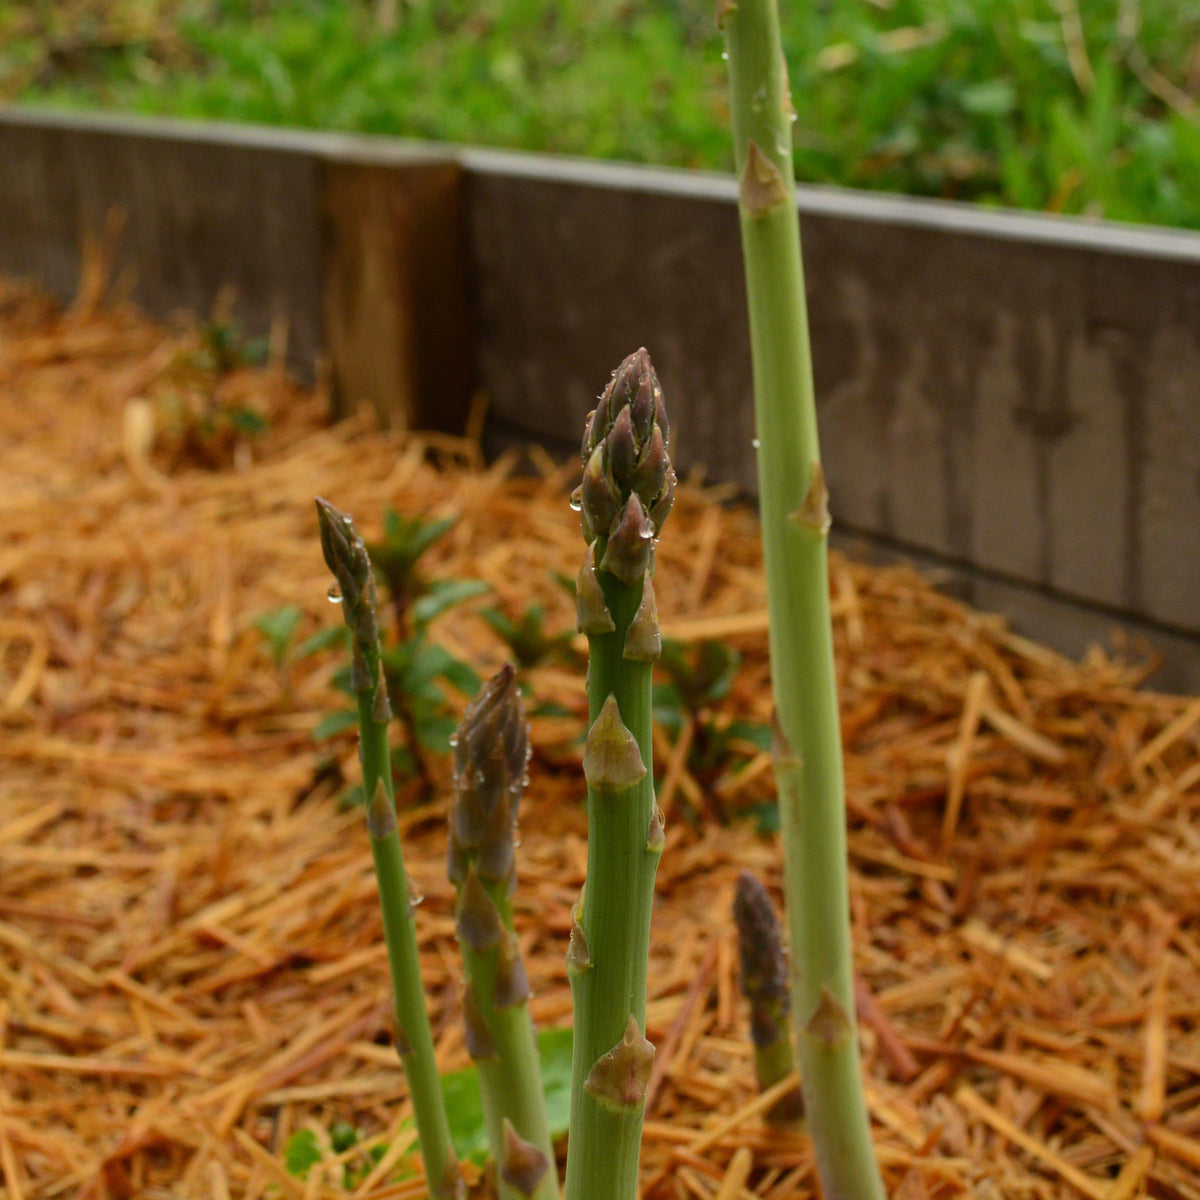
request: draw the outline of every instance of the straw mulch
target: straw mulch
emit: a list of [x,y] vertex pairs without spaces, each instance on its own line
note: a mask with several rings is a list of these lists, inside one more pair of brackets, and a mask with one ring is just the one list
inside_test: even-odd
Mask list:
[[[331,654],[273,667],[252,618],[288,602],[303,608],[302,637],[332,622],[311,497],[323,492],[377,533],[382,506],[461,519],[432,557],[436,575],[482,577],[513,615],[538,600],[558,629],[571,624],[568,599],[551,572],[574,572],[582,546],[567,500],[571,465],[515,478],[508,460],[485,467],[472,444],[384,435],[354,420],[329,428],[323,400],[271,369],[214,371],[195,329],[156,327],[126,310],[83,301],[63,315],[33,294],[0,292],[0,737],[0,1166],[7,1198],[344,1196],[328,1129],[343,1118],[394,1149],[354,1195],[416,1198],[404,1081],[389,1042],[386,971],[362,815],[338,809],[342,783],[308,735],[332,703]],[[909,569],[874,569],[835,559],[832,575],[849,783],[853,911],[868,1092],[882,1164],[896,1198],[1200,1197],[1200,702],[1140,690],[1137,670],[1096,653],[1076,665],[949,599]],[[779,892],[779,846],[738,814],[770,798],[770,765],[760,756],[699,783],[687,771],[688,732],[661,745],[669,834],[659,879],[648,1028],[659,1054],[645,1137],[644,1196],[797,1199],[819,1195],[806,1139],[762,1125],[727,913],[737,872],[749,866]],[[565,667],[534,671],[533,690],[577,715],[534,722],[535,774],[525,805],[518,922],[542,1026],[570,1022],[564,940],[586,863],[577,748],[583,684]],[[686,488],[661,546],[658,592],[668,633],[729,638],[746,660],[721,716],[768,720],[763,584],[752,516]],[[435,1033],[446,1069],[465,1064],[440,797],[403,813]],[[485,671],[499,663],[503,648],[476,614],[460,610],[439,621],[438,640]],[[328,1156],[303,1182],[282,1171],[283,1146],[309,1126]],[[222,416],[250,407],[270,423],[262,437],[248,438]],[[354,742],[335,742],[336,766],[353,781]]]

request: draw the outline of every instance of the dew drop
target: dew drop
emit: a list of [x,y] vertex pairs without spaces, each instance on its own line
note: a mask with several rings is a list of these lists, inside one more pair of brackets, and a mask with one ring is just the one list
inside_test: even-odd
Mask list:
[[761,443],[759,437],[754,437],[752,440],[752,447],[756,450],[760,448]]
[[728,51],[722,51],[721,57],[723,61],[729,61],[729,56]]
[[337,583],[333,583],[329,588],[326,594],[329,602],[333,604],[341,604],[343,601],[343,596]]
[[448,743],[451,748],[455,748],[459,743],[459,738],[456,732],[449,737]]
[[423,903],[425,897],[423,893],[411,878],[408,881],[408,899],[410,909],[413,909]]
[[582,489],[581,487],[574,490],[571,494],[569,499],[570,507],[575,511],[581,511],[582,505]]

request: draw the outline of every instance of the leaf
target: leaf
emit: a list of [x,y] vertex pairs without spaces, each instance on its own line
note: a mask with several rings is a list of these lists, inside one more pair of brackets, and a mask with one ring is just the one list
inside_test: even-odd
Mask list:
[[284,1165],[289,1174],[304,1179],[313,1166],[317,1165],[322,1160],[322,1153],[315,1132],[308,1128],[302,1128],[294,1133],[287,1141],[284,1153]]
[[334,737],[357,724],[357,714],[352,710],[346,709],[336,711],[325,716],[314,728],[311,735],[313,741],[318,743]]
[[[485,1163],[489,1152],[484,1124],[482,1101],[476,1068],[468,1068],[442,1076],[442,1084],[452,1139],[459,1156],[481,1165]],[[568,1130],[571,1086],[572,1036],[571,1029],[546,1029],[538,1032],[537,1039],[549,1129],[552,1137],[560,1136]]]
[[314,634],[298,645],[292,655],[293,661],[307,657],[322,650],[345,643],[349,637],[349,630],[343,625],[330,625]]
[[725,731],[728,738],[748,741],[764,752],[770,752],[772,741],[772,731],[768,725],[740,720],[733,720]]
[[480,580],[437,580],[430,584],[424,595],[413,604],[411,611],[414,623],[418,626],[426,626],[443,612],[491,589],[489,585]]
[[282,666],[287,656],[287,649],[302,615],[301,610],[293,605],[285,605],[275,610],[263,613],[254,618],[254,625],[268,642],[273,663],[277,669]]
[[417,718],[415,731],[418,741],[426,748],[443,753],[449,752],[450,739],[453,735],[457,723],[452,716],[441,716],[434,714],[423,714]]
[[410,522],[407,547],[411,562],[415,562],[431,546],[448,532],[457,522],[458,516],[451,516],[428,522],[418,518]]
[[479,611],[478,615],[511,647],[520,635],[519,629],[506,615],[496,608],[488,608]]
[[465,661],[449,657],[449,660],[441,672],[441,676],[455,689],[467,696],[472,696],[479,690],[482,685],[481,679],[471,666]]
[[759,803],[748,808],[747,813],[755,818],[756,832],[763,837],[778,833],[781,827],[781,819],[779,807],[776,801],[772,800]]
[[360,1139],[360,1131],[351,1123],[344,1121],[337,1121],[330,1127],[330,1138],[332,1147],[335,1153],[340,1154],[348,1150],[357,1144]]
[[537,1038],[541,1063],[543,1090],[546,1100],[548,1124],[552,1138],[568,1132],[571,1092],[572,1050],[572,1033],[570,1029],[546,1029],[538,1033]]
[[975,116],[1000,117],[1008,115],[1016,108],[1017,100],[1016,90],[1010,80],[1002,78],[995,78],[976,83],[963,88],[960,94],[960,101],[964,111]]
[[364,806],[366,801],[364,786],[358,783],[346,791],[338,800],[338,810],[345,812],[355,808]]

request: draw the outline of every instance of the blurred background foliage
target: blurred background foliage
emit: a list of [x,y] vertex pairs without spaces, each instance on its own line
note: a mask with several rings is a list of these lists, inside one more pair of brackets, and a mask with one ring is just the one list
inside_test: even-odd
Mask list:
[[[107,0],[0,0],[0,101],[355,131],[725,171],[731,166],[722,44],[713,27],[710,0]],[[1200,0],[783,0],[783,20],[795,107],[797,176],[803,180],[1200,229]]]

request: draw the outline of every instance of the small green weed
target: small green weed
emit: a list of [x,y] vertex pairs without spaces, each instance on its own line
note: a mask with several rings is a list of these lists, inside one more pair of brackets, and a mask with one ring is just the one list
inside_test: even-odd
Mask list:
[[710,811],[720,821],[728,818],[712,787],[718,777],[734,769],[752,753],[770,748],[770,732],[766,726],[725,716],[720,705],[728,696],[741,665],[741,657],[736,650],[714,639],[688,644],[664,638],[659,662],[660,674],[665,676],[654,687],[654,713],[656,721],[676,738],[688,724],[692,729],[692,741],[688,756],[688,769],[701,785]]
[[571,647],[576,633],[573,628],[551,633],[546,629],[545,611],[541,605],[534,603],[514,618],[496,607],[481,610],[479,614],[504,642],[518,668],[523,671],[557,661],[573,661],[577,656]]
[[[365,1140],[362,1131],[345,1122],[337,1122],[329,1129],[328,1136],[309,1126],[297,1130],[288,1140],[284,1149],[284,1165],[289,1174],[303,1179],[329,1155],[340,1155],[357,1146],[362,1148],[362,1159],[344,1164],[342,1185],[348,1190],[358,1186],[383,1155],[385,1147],[382,1143]],[[441,1076],[441,1081],[452,1138],[459,1158],[484,1165],[489,1155],[477,1068],[473,1066]],[[556,1139],[568,1130],[571,1081],[572,1039],[571,1029],[546,1029],[538,1032],[537,1041],[550,1133]],[[408,1172],[400,1169],[396,1177],[407,1177]]]

